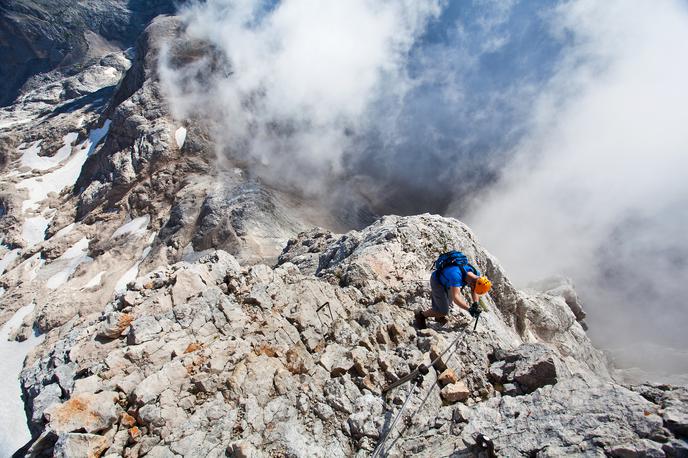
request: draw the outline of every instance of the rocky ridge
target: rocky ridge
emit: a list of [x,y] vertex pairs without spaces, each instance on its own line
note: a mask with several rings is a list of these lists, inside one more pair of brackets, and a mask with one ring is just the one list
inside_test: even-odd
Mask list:
[[[603,355],[592,347],[569,305],[560,297],[515,290],[496,260],[480,247],[467,227],[454,220],[426,215],[406,218],[386,217],[362,231],[338,236],[319,229],[302,234],[286,247],[277,266],[241,266],[234,257],[222,251],[211,252],[193,263],[183,262],[154,270],[130,283],[127,290],[100,310],[75,318],[46,335],[46,344],[30,358],[22,375],[22,383],[32,408],[32,428],[39,436],[29,453],[64,453],[70,447],[103,452],[104,456],[367,456],[405,397],[406,388],[382,395],[383,387],[429,360],[458,335],[465,333],[453,357],[439,362],[426,377],[405,414],[410,425],[388,452],[391,457],[411,454],[469,456],[476,452],[474,437],[479,432],[492,437],[498,456],[681,456],[686,453],[686,389],[657,386],[622,387],[610,378]],[[450,245],[462,250],[494,279],[494,286],[485,303],[488,309],[473,333],[470,318],[457,314],[447,325],[418,330],[411,326],[413,311],[428,304],[427,270],[435,253]],[[438,377],[443,388],[429,391]],[[414,413],[427,393],[428,403]]]

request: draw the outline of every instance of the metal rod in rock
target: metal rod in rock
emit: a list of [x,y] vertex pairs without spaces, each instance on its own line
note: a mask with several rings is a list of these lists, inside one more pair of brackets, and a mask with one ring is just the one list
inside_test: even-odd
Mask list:
[[331,319],[334,324],[334,319],[329,300],[325,303],[327,304]]
[[278,328],[283,331],[288,338],[293,344],[293,345],[297,345],[297,344],[288,332],[283,328]]
[[316,316],[317,316],[321,326],[324,326],[324,324],[321,319],[319,315],[319,313],[322,309],[324,307],[327,305],[329,306],[329,300],[321,305],[316,309]]

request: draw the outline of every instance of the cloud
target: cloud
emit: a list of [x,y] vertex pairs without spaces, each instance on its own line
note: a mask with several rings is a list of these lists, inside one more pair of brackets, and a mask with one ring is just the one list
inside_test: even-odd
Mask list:
[[291,185],[311,195],[316,195],[343,174],[344,158],[351,146],[354,135],[368,122],[370,106],[382,97],[391,99],[401,97],[411,84],[406,75],[406,55],[428,21],[440,13],[440,5],[438,0],[375,1],[365,0],[338,1],[290,0],[279,2],[236,0],[213,0],[186,8],[180,13],[188,25],[189,38],[210,42],[227,58],[231,71],[200,84],[185,84],[197,81],[195,66],[173,70],[163,58],[161,74],[164,88],[179,117],[203,114],[217,122],[216,139],[226,153],[249,162],[251,171],[271,183]]
[[634,2],[632,8],[624,1],[600,2],[582,0],[563,3],[550,18],[553,35],[567,42],[553,74],[534,104],[527,133],[515,148],[514,158],[502,172],[500,183],[473,205],[469,221],[484,243],[499,257],[514,278],[522,283],[559,271],[574,277],[589,303],[593,335],[607,346],[618,346],[644,340],[685,347],[688,316],[682,285],[688,280],[688,243],[684,236],[688,221],[687,147],[688,143],[688,63],[682,58],[688,50],[688,10],[683,2]]
[[[525,8],[514,1],[475,0],[468,2],[433,0],[320,2],[311,0],[287,0],[281,2],[216,0],[193,4],[181,11],[190,39],[208,41],[228,64],[225,71],[210,71],[217,65],[207,59],[179,66],[163,52],[160,71],[164,90],[178,117],[198,116],[216,125],[215,138],[221,156],[243,161],[251,172],[274,186],[288,186],[329,207],[361,206],[378,214],[389,213],[443,212],[455,196],[466,195],[489,184],[501,164],[502,146],[520,134],[522,111],[535,94],[533,67],[547,69],[550,65],[539,56],[551,50],[545,45],[523,51],[516,60],[511,43],[529,39],[540,20],[521,13],[514,31],[509,17]],[[366,219],[351,222],[354,226],[369,223]],[[464,163],[480,160],[471,170]]]

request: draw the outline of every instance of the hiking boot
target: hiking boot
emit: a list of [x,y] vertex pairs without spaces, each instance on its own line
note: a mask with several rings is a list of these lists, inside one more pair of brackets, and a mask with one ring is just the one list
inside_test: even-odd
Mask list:
[[420,329],[424,329],[427,327],[426,318],[422,313],[423,312],[419,311],[415,313],[415,323],[417,328]]
[[436,321],[439,325],[443,326],[447,324],[448,322],[448,318],[445,316],[441,316],[443,317],[439,317],[435,318]]

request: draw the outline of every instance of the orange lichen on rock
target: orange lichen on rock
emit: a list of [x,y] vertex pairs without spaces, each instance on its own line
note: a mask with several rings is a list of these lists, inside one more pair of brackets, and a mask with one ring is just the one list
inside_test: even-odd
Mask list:
[[184,352],[185,354],[194,352],[202,348],[202,345],[196,342],[191,342],[187,347]]
[[133,314],[129,313],[125,313],[127,314],[122,314],[119,319],[119,327],[122,331],[128,327],[134,319],[134,318]]
[[112,392],[104,392],[96,394],[87,393],[78,395],[61,404],[56,404],[46,409],[45,415],[49,422],[49,428],[56,432],[70,432],[84,430],[89,433],[99,432],[106,429],[116,422],[118,417],[115,402],[118,396]]
[[135,425],[136,423],[136,419],[132,416],[125,412],[123,412],[120,419],[120,424],[127,427],[131,427]]

